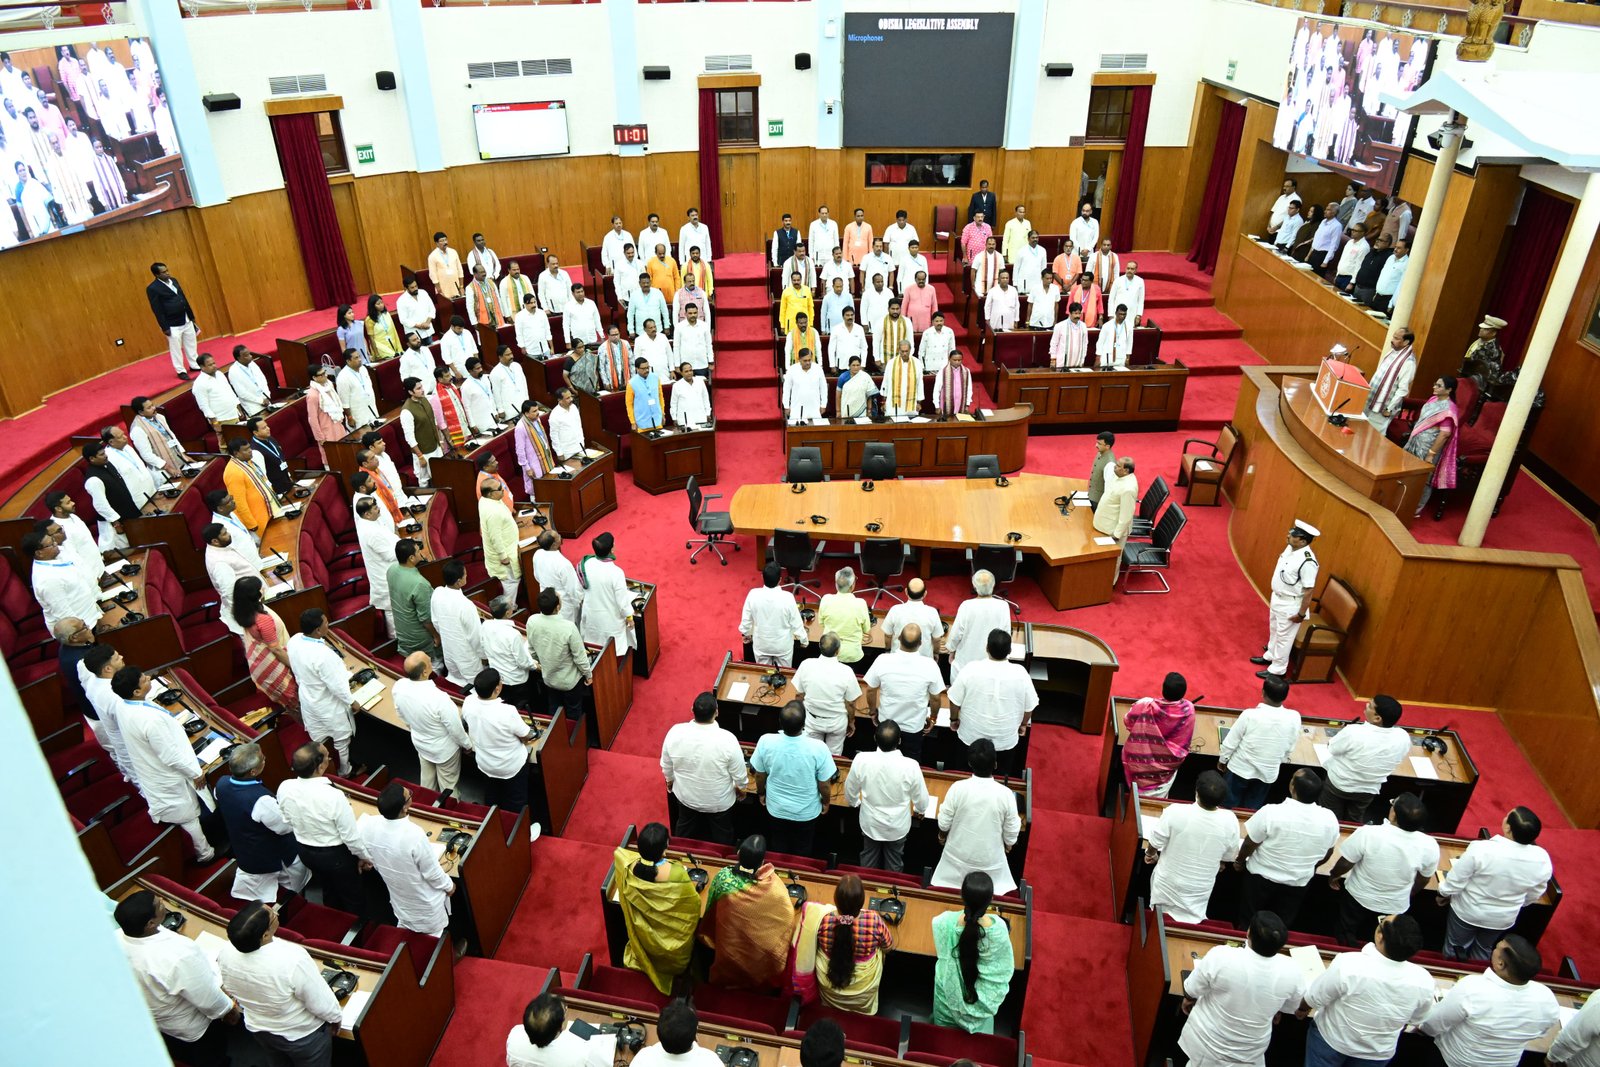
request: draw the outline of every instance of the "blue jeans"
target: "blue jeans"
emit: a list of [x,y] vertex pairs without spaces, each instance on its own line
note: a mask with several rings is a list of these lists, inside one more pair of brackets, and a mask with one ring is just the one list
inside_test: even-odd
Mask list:
[[1242,777],[1230,769],[1226,774],[1225,779],[1227,784],[1231,807],[1235,809],[1245,808],[1258,809],[1266,803],[1272,783]]
[[1490,960],[1495,944],[1509,931],[1484,929],[1465,922],[1458,918],[1452,907],[1448,917],[1442,954],[1453,960]]
[[1360,1058],[1343,1054],[1332,1048],[1320,1034],[1315,1020],[1312,1020],[1308,1029],[1306,1042],[1305,1067],[1383,1067],[1390,1062],[1390,1058],[1376,1059]]

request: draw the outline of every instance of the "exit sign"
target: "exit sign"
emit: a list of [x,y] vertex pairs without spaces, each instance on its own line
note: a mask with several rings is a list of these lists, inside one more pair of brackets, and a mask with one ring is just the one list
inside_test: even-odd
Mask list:
[[780,119],[769,119],[767,123],[767,133],[769,137],[778,137],[783,136],[784,128],[784,120]]
[[370,164],[375,162],[375,151],[372,144],[355,145],[356,161],[361,164]]

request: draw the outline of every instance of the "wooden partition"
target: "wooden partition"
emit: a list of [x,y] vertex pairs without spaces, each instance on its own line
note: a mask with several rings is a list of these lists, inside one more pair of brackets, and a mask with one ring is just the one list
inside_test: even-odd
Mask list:
[[1336,341],[1351,350],[1351,360],[1370,376],[1385,345],[1386,326],[1310,272],[1302,270],[1246,236],[1223,234],[1224,251],[1232,246],[1232,266],[1226,291],[1219,285],[1216,291],[1218,308],[1244,328],[1244,340],[1271,363],[1287,365],[1310,363],[1322,359]]
[[1246,455],[1232,466],[1225,486],[1236,507],[1230,520],[1230,541],[1248,578],[1264,592],[1290,522],[1301,516],[1324,531],[1316,543],[1323,579],[1336,574],[1362,597],[1363,612],[1342,658],[1340,672],[1355,694],[1386,692],[1404,700],[1499,709],[1568,816],[1580,827],[1600,824],[1600,782],[1584,757],[1600,740],[1600,636],[1577,562],[1567,555],[1420,544],[1399,517],[1368,500],[1316,463],[1282,423],[1278,381],[1285,373],[1303,375],[1313,368],[1247,368],[1234,418]]

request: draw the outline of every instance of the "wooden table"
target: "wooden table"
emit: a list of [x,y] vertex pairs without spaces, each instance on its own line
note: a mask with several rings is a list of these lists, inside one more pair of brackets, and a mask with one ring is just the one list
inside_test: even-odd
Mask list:
[[699,486],[714,484],[717,479],[717,457],[714,427],[686,431],[675,427],[666,427],[654,438],[646,434],[635,432],[629,437],[634,485],[654,496],[685,489],[690,478],[694,478]]
[[[1112,829],[1111,848],[1113,867],[1114,903],[1123,922],[1132,916],[1137,900],[1149,898],[1152,866],[1144,862],[1143,853],[1149,830],[1168,807],[1189,802],[1140,797],[1135,806],[1126,793],[1119,798]],[[1340,891],[1330,890],[1326,879],[1341,856],[1340,848],[1357,826],[1343,823],[1333,855],[1319,867],[1294,928],[1308,934],[1337,937],[1339,932]],[[1425,944],[1436,951],[1442,946],[1447,909],[1436,906],[1439,880],[1437,872],[1413,903],[1408,912],[1423,925]],[[1558,882],[1553,877],[1543,897],[1523,908],[1513,931],[1538,944],[1564,894]],[[1243,895],[1242,876],[1229,866],[1219,874],[1208,911],[1209,918],[1230,922],[1237,918],[1237,905]],[[1434,833],[1441,855],[1438,873],[1447,872],[1471,843],[1471,839]],[[1250,811],[1237,812],[1241,836]]]
[[[1424,759],[1433,774],[1419,773],[1408,759],[1388,779],[1374,804],[1374,812],[1404,791],[1420,795],[1428,809],[1430,833],[1456,833],[1478,779],[1478,772],[1459,735],[1453,730],[1410,726],[1402,727],[1412,738],[1411,758]],[[1237,709],[1212,706],[1197,706],[1194,736],[1189,755],[1180,768],[1170,794],[1172,799],[1193,800],[1195,780],[1203,770],[1215,769],[1223,737],[1241,712]],[[1349,721],[1303,716],[1301,734],[1290,760],[1284,766],[1269,798],[1274,802],[1287,796],[1288,782],[1297,769],[1322,767],[1323,761],[1317,750]],[[1108,728],[1115,731],[1104,751],[1101,774],[1103,812],[1110,813],[1115,793],[1124,787],[1121,753],[1126,736],[1124,717],[1134,700],[1115,696]],[[1421,741],[1432,736],[1444,741],[1448,750],[1443,754],[1423,750]]]
[[[1166,1062],[1177,1052],[1176,1041],[1184,1020],[1181,1008],[1183,980],[1200,958],[1217,945],[1242,943],[1242,937],[1173,923],[1142,908],[1132,926],[1127,970],[1135,1049],[1134,1064],[1149,1067]],[[1308,1022],[1288,1015],[1280,1016],[1265,1060],[1269,1067],[1285,1067],[1303,1062],[1303,1035]],[[1562,1008],[1579,1008],[1594,988],[1580,983],[1542,977],[1538,980],[1550,988]],[[1425,1063],[1432,1041],[1419,1032],[1402,1033],[1393,1064]],[[1462,978],[1483,968],[1454,967],[1430,961],[1424,964],[1441,992]],[[1543,1054],[1559,1031],[1559,1025],[1527,1045],[1527,1053]],[[1335,956],[1334,950],[1318,945],[1324,966]],[[1291,941],[1303,945],[1307,940],[1291,935]]]
[[785,425],[785,450],[801,447],[819,447],[824,472],[835,478],[850,478],[861,470],[862,457],[867,443],[894,444],[897,474],[964,476],[970,455],[996,455],[1003,473],[1019,471],[1024,465],[1032,407],[1008,402],[1001,407],[971,419],[872,422],[854,419],[828,419],[825,424]]
[[1315,398],[1312,379],[1285,376],[1281,382],[1280,414],[1292,437],[1321,465],[1361,494],[1405,519],[1418,505],[1422,491],[1433,472],[1434,466],[1396,446],[1355,411],[1344,429],[1333,425]]
[[[386,965],[340,953],[319,945],[306,949],[319,966],[339,968],[357,975],[357,990],[371,997],[352,1020],[339,1030],[339,1039],[349,1043],[366,1067],[426,1067],[454,1009],[453,954],[449,938],[440,938],[424,971],[419,977],[406,944],[397,947]],[[203,933],[227,941],[227,920],[220,914],[179,901],[148,880],[149,873],[143,867],[108,889],[106,894],[116,902],[143,888],[160,896],[170,910],[185,917],[180,934],[193,940]]]
[[[857,482],[809,483],[804,494],[794,494],[788,484],[745,484],[736,491],[729,505],[735,532],[756,537],[755,563],[758,569],[765,564],[768,541],[776,529],[803,529],[815,540],[856,540],[869,536],[900,538],[915,548],[955,550],[980,545],[1007,545],[1006,534],[1015,531],[1023,536],[1016,546],[1025,554],[1048,601],[1059,610],[1110,602],[1120,551],[1116,545],[1098,545],[1089,508],[1076,508],[1069,517],[1052,501],[1086,488],[1084,480],[1025,473],[1012,476],[1004,489],[989,479],[923,479],[877,482],[875,492],[865,493]],[[931,575],[931,555],[925,550],[920,555],[919,574],[926,579]],[[866,531],[867,522],[880,522],[883,528],[874,534]],[[813,525],[811,515],[824,515],[826,524]]]
[[1118,369],[998,368],[996,403],[1003,405],[1026,403],[1034,407],[1033,425],[1100,430],[1106,429],[1173,430],[1179,423],[1189,370],[1179,361]]

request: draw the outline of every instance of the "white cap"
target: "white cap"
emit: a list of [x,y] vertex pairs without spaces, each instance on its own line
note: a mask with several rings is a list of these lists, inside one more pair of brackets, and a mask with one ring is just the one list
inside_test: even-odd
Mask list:
[[1302,519],[1297,518],[1294,522],[1293,529],[1302,533],[1311,538],[1317,537],[1321,535],[1321,531],[1309,523]]

